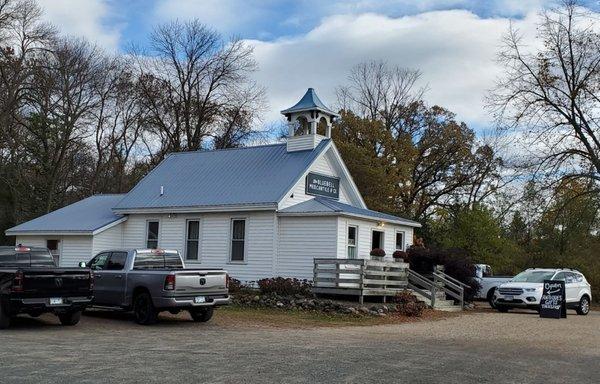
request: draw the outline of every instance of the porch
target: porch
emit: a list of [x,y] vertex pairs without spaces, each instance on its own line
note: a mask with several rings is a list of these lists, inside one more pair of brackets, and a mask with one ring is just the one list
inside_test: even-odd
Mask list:
[[314,261],[313,280],[313,293],[320,294],[357,296],[360,304],[363,304],[365,296],[375,296],[382,297],[385,303],[389,297],[393,297],[400,292],[407,289],[411,290],[418,298],[432,308],[444,310],[462,310],[464,306],[464,290],[468,286],[444,273],[441,269],[437,268],[431,275],[424,276],[410,269],[408,263],[391,261],[379,261],[363,259],[351,259],[317,258]]

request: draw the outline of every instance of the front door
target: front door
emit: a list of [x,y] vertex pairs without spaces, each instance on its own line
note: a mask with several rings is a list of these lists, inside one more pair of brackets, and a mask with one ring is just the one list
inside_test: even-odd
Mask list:
[[377,248],[384,249],[384,233],[383,231],[373,230],[372,233],[372,244],[371,249],[375,249]]
[[123,305],[126,287],[125,263],[127,258],[127,252],[112,252],[106,267],[102,272],[102,283],[105,289],[104,296],[105,304],[116,306],[120,306]]
[[107,304],[108,300],[108,288],[104,272],[107,267],[110,256],[110,252],[104,252],[97,255],[89,262],[89,266],[92,270],[94,274],[94,304]]

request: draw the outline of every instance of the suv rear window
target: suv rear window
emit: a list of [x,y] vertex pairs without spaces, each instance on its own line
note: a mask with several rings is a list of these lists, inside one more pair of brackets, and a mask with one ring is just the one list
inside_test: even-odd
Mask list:
[[154,252],[150,253],[140,253],[136,254],[133,269],[183,269],[183,264],[180,257],[178,253],[157,253]]

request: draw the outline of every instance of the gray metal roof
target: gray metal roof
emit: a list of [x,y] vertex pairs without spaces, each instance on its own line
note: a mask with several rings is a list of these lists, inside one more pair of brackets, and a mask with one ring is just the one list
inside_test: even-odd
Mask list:
[[101,228],[119,220],[123,219],[123,216],[113,213],[112,208],[126,195],[122,194],[108,194],[106,195],[95,195],[49,213],[6,230],[6,234],[11,235],[23,233],[67,233],[71,232],[80,233],[91,233]]
[[420,223],[414,221],[391,215],[342,203],[336,200],[326,198],[316,197],[315,198],[289,207],[278,212],[292,215],[296,214],[300,215],[309,214],[313,215],[324,214],[345,214],[351,216],[361,217],[397,223],[409,226],[420,227]]
[[330,109],[326,107],[316,94],[313,88],[308,88],[307,92],[303,96],[300,101],[293,106],[287,109],[281,111],[282,114],[287,114],[295,112],[300,112],[312,110],[316,110],[335,116],[340,116],[334,112]]
[[[179,208],[277,204],[286,193],[330,143],[329,139],[323,141],[313,150],[287,152],[286,144],[279,144],[222,150],[175,153],[170,155],[136,185],[114,208],[115,212],[133,210],[149,210],[165,208]],[[161,195],[161,185],[164,193]]]

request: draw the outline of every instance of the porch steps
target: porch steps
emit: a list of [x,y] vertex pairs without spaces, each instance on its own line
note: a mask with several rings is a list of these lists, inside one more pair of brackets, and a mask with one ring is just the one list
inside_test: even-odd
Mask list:
[[[462,311],[461,306],[455,304],[454,300],[446,300],[444,292],[436,292],[436,297],[435,304],[433,309],[441,311],[452,312],[458,312]],[[428,298],[415,291],[412,292],[418,300],[424,303],[431,308],[431,300]]]

